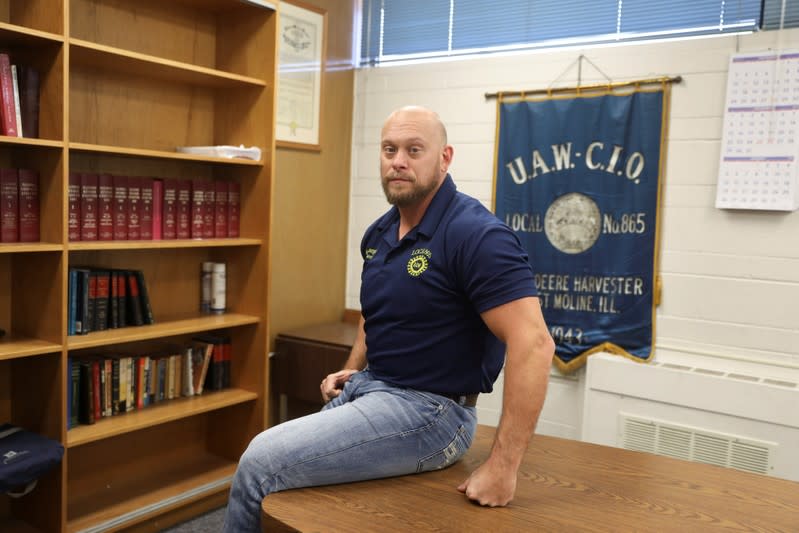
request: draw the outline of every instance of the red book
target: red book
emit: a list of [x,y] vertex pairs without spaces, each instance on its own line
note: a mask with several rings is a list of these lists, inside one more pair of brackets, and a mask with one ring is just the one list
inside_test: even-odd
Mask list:
[[103,416],[101,410],[101,398],[102,392],[101,388],[100,367],[100,359],[92,359],[90,363],[91,365],[91,375],[93,383],[92,392],[92,399],[94,415],[94,419],[98,420]]
[[137,377],[136,382],[138,386],[136,388],[136,408],[140,409],[144,408],[144,398],[146,390],[146,385],[145,381],[146,375],[146,370],[149,358],[145,356],[141,356],[136,359],[135,368],[136,366]]
[[113,230],[114,240],[128,240],[128,219],[129,213],[128,190],[128,180],[126,176],[114,175],[113,178],[114,194],[113,199],[113,221],[114,219]]
[[98,271],[96,274],[96,295],[93,331],[99,331],[108,329],[109,320],[111,289],[110,291],[111,275],[109,271]]
[[140,290],[137,277],[135,273],[131,271],[126,271],[124,275],[127,281],[127,293],[128,297],[126,310],[128,319],[128,324],[131,325],[140,326],[144,324],[143,311],[141,305],[141,301]]
[[228,185],[228,219],[227,232],[229,238],[238,238],[240,234],[240,186],[238,182],[230,182]]
[[228,183],[224,181],[214,181],[215,193],[214,228],[214,237],[219,238],[228,238]]
[[140,228],[140,238],[143,240],[153,240],[153,179],[146,177],[140,177],[141,193]]
[[127,292],[126,275],[124,271],[120,271],[116,273],[115,279],[112,279],[112,291],[115,285],[116,288],[118,323],[118,327],[125,327],[129,325],[129,322],[127,312]]
[[153,206],[152,210],[153,222],[153,240],[161,240],[163,237],[164,199],[164,181],[159,179],[153,179]]
[[114,236],[113,197],[114,191],[113,176],[107,173],[99,174],[98,181],[98,240],[107,241],[113,240]]
[[191,204],[191,208],[190,219],[191,217],[190,234],[192,239],[202,239],[204,236],[204,225],[206,182],[194,179],[191,183],[192,187]]
[[19,238],[20,242],[36,242],[40,241],[40,212],[39,189],[39,175],[37,171],[31,169],[21,168],[18,170],[19,182]]
[[81,227],[80,240],[87,241],[94,241],[98,239],[98,174],[85,173],[81,175]]
[[176,239],[177,231],[177,180],[169,179],[165,179],[162,183],[163,191],[162,230],[162,239]]
[[11,168],[0,168],[0,242],[19,242],[19,194],[18,173],[17,169]]
[[177,219],[176,223],[177,239],[187,239],[191,238],[191,180],[179,180],[177,186]]
[[128,240],[137,240],[141,239],[141,180],[137,177],[128,177]]
[[216,187],[214,181],[204,181],[205,203],[203,213],[203,238],[215,238],[215,230],[216,194]]
[[3,135],[15,137],[19,137],[16,118],[14,93],[10,59],[8,53],[0,53],[0,104],[1,130]]
[[69,172],[68,195],[68,237],[69,241],[80,241],[81,213],[81,175],[76,172]]

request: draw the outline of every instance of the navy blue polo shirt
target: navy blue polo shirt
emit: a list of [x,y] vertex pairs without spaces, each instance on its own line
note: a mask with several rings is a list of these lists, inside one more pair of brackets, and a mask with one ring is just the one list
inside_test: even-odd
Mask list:
[[363,263],[360,300],[365,323],[368,365],[375,378],[399,386],[437,393],[464,394],[490,391],[504,363],[505,345],[491,333],[480,317],[480,313],[519,298],[537,295],[533,273],[526,254],[515,234],[477,200],[457,191],[451,177],[447,175],[419,224],[398,241],[399,212],[395,206],[368,228],[361,244]]

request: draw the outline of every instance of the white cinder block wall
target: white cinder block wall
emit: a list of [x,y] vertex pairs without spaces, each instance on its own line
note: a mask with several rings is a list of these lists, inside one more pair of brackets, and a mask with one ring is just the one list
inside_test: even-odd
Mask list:
[[[724,211],[714,207],[728,62],[733,52],[799,48],[799,30],[607,47],[561,50],[359,70],[356,76],[348,255],[347,307],[359,308],[361,259],[358,248],[365,227],[388,208],[379,185],[378,146],[381,123],[394,108],[408,104],[422,104],[438,111],[447,125],[455,153],[451,171],[459,189],[491,205],[496,112],[496,101],[484,99],[485,92],[546,88],[583,54],[614,81],[680,75],[684,81],[673,87],[662,212],[661,265],[664,295],[656,317],[656,359],[715,367],[758,366],[760,374],[797,380],[799,360],[799,213]],[[584,369],[573,377],[561,377],[554,372],[538,432],[581,439],[585,373]],[[481,397],[479,410],[480,422],[495,424],[501,407],[501,379],[494,394]],[[590,66],[583,64],[583,84],[604,81]],[[559,85],[575,85],[577,78],[576,66],[560,78]]]

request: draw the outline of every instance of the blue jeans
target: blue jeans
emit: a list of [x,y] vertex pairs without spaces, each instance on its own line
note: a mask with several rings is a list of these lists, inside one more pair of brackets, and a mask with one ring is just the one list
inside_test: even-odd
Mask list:
[[476,410],[472,407],[463,407],[448,398],[435,394],[400,388],[372,378],[368,370],[353,375],[345,385],[341,394],[330,402],[319,412],[272,427],[255,437],[242,456],[233,480],[225,518],[224,531],[228,533],[260,532],[260,516],[262,499],[272,492],[295,488],[350,482],[395,476],[444,468],[456,462],[469,448],[476,428]]

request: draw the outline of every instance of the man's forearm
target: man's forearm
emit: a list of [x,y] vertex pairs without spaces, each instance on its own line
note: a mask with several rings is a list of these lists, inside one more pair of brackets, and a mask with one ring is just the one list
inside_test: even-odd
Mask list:
[[536,344],[535,348],[524,350],[509,345],[504,374],[503,397],[503,410],[491,454],[492,458],[508,468],[517,469],[526,450],[537,423],[545,399],[551,361],[551,344],[544,340]]
[[365,350],[364,352],[352,350],[348,358],[342,368],[342,370],[363,370],[366,366],[366,361]]
[[347,370],[363,370],[366,366],[367,362],[366,355],[366,348],[364,324],[364,318],[361,316],[356,337],[349,355],[342,369]]

